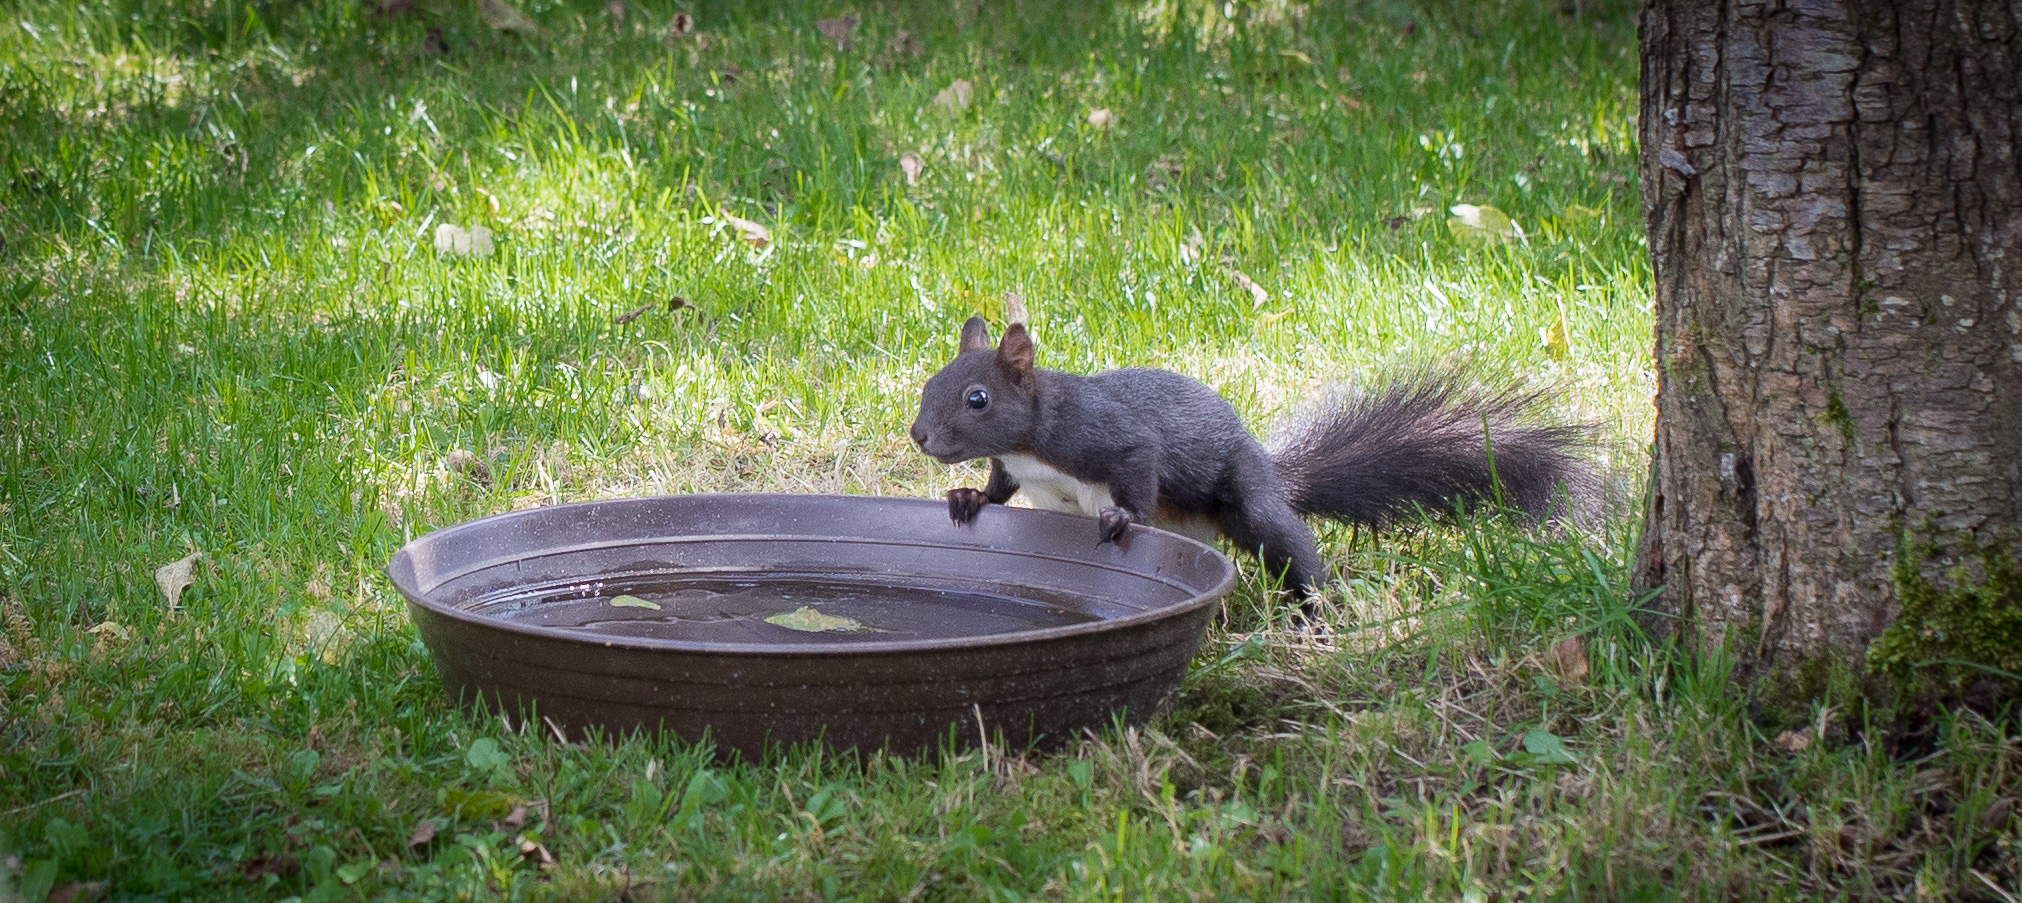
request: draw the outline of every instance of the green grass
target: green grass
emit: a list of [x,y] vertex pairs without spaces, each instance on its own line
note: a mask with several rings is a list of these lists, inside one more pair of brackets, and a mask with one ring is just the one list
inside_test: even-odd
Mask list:
[[[2015,723],[1961,714],[1908,734],[1828,698],[1808,726],[1758,721],[1714,661],[1688,667],[1636,631],[1625,575],[1650,419],[1650,288],[1634,183],[1635,37],[1631,4],[1496,3],[761,5],[697,5],[690,35],[661,4],[529,3],[538,36],[495,35],[470,3],[432,0],[388,16],[373,3],[20,3],[0,21],[0,857],[0,901],[102,881],[110,897],[147,899],[1125,899],[1343,897],[1476,899],[1997,898],[2018,886],[2022,749]],[[957,325],[974,311],[1000,318],[1012,294],[1028,309],[1047,367],[1165,366],[1209,381],[1260,427],[1325,382],[1451,357],[1553,386],[1560,414],[1603,425],[1595,453],[1607,490],[1581,528],[1531,533],[1494,517],[1370,536],[1322,531],[1344,580],[1326,599],[1332,643],[1292,635],[1251,568],[1173,708],[1144,730],[1114,731],[1056,754],[833,758],[812,750],[730,767],[673,740],[564,744],[453,710],[381,569],[405,539],[474,516],[561,501],[661,492],[770,490],[932,495],[982,474],[933,464],[904,440],[918,384],[953,352]],[[1494,204],[1523,228],[1524,241],[1472,241],[1448,227],[1446,208]],[[447,258],[431,248],[440,223],[494,229],[492,257]],[[200,550],[194,584],[169,611],[151,572]],[[858,16],[847,50],[817,37],[814,19]],[[765,224],[770,245],[744,243],[724,214]],[[486,461],[485,482],[446,466],[458,448]],[[1586,677],[1550,665],[1576,635]],[[959,78],[973,85],[966,108],[935,102]]]

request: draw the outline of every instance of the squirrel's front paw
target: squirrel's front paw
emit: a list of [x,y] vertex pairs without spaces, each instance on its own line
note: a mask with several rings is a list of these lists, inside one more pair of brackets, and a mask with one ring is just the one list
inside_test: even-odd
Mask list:
[[1099,513],[1099,527],[1098,546],[1107,543],[1119,541],[1124,535],[1128,527],[1138,519],[1127,510],[1116,507],[1105,507]]
[[968,525],[976,518],[988,503],[987,497],[982,491],[972,488],[958,488],[946,492],[951,519],[958,525]]

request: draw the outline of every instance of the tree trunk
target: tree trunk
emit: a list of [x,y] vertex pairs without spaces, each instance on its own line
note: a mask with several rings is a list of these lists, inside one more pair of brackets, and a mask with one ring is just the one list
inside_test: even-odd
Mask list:
[[2022,118],[2022,4],[1965,0],[1784,0],[1647,0],[1642,17],[1641,180],[1656,289],[1657,414],[1652,495],[1636,568],[1639,585],[1661,588],[1655,607],[1704,647],[1724,640],[1757,674],[1829,656],[1857,664],[1899,615],[1914,631],[1894,655],[1925,660],[1973,654],[1987,639],[1941,619],[1964,605],[1971,623],[2022,631],[2013,577],[2022,506],[2022,174],[2017,152]]

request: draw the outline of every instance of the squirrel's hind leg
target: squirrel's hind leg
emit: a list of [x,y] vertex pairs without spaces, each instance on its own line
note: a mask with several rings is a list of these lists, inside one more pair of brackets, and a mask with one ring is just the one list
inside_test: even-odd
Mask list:
[[1256,552],[1269,572],[1282,576],[1285,586],[1303,600],[1317,590],[1324,573],[1311,530],[1278,494],[1268,494],[1263,496],[1247,496],[1244,504],[1223,508],[1220,518],[1221,528],[1230,541],[1240,548]]

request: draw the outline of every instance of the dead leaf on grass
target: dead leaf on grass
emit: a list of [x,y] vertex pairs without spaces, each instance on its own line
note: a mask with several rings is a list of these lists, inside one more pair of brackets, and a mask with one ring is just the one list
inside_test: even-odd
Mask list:
[[1254,310],[1269,304],[1270,299],[1269,293],[1242,271],[1231,266],[1227,270],[1232,281],[1251,295]]
[[873,65],[882,68],[889,68],[899,59],[919,57],[923,51],[919,43],[905,30],[899,30],[888,43],[886,49],[873,60]]
[[720,219],[739,231],[745,239],[755,245],[762,247],[770,242],[770,233],[768,228],[759,223],[728,214],[722,214]]
[[1457,239],[1478,243],[1514,240],[1527,244],[1527,238],[1521,229],[1506,213],[1490,205],[1455,204],[1450,208],[1449,229]]
[[106,888],[106,881],[69,882],[50,889],[44,900],[48,903],[88,903],[101,897]]
[[1085,119],[1090,126],[1099,130],[1105,129],[1111,125],[1114,119],[1113,113],[1105,107],[1091,111]]
[[1007,292],[1003,294],[1004,306],[1004,325],[1007,329],[1014,324],[1021,324],[1030,326],[1029,314],[1021,296],[1014,292]]
[[1552,658],[1554,669],[1563,680],[1574,683],[1580,683],[1584,681],[1588,673],[1589,668],[1583,641],[1579,636],[1569,636],[1555,643],[1552,649]]
[[443,457],[443,466],[446,471],[462,474],[482,485],[488,485],[490,481],[489,469],[485,461],[469,449],[456,448]]
[[520,37],[529,38],[536,36],[539,31],[538,25],[524,13],[501,0],[479,0],[481,14],[488,24],[497,32],[513,34]]
[[520,853],[523,858],[537,862],[538,866],[543,869],[552,867],[556,861],[552,855],[544,846],[530,839],[521,841]]
[[294,873],[297,867],[297,861],[293,855],[285,852],[277,854],[255,856],[240,863],[240,869],[247,879],[256,880],[269,875],[279,878],[284,878]]
[[503,825],[509,830],[517,830],[525,824],[528,814],[526,804],[516,802],[511,810],[504,820]]
[[160,591],[164,597],[168,608],[171,612],[180,610],[180,595],[194,583],[194,565],[204,554],[199,550],[174,562],[161,566],[154,571],[154,578]]
[[343,618],[326,608],[316,608],[309,613],[304,623],[304,639],[307,647],[315,652],[320,659],[327,663],[335,664],[348,644],[350,633],[343,628]]
[[678,36],[684,36],[690,34],[694,31],[693,17],[688,12],[676,12],[673,17],[671,24],[673,33]]
[[622,0],[607,0],[605,7],[607,15],[615,21],[621,22],[625,17],[627,13],[627,8],[625,4]]
[[445,222],[436,227],[433,238],[433,246],[437,253],[448,256],[485,258],[491,256],[495,248],[493,231],[483,225],[467,228]]
[[935,96],[933,103],[951,113],[958,113],[969,105],[973,96],[973,84],[965,79],[957,79]]
[[426,846],[435,838],[437,827],[433,820],[422,820],[411,833],[407,846],[413,848]]
[[1793,754],[1799,753],[1809,748],[1813,741],[1813,736],[1809,731],[1796,729],[1781,732],[1772,742],[1772,746],[1776,749],[1783,752]]
[[846,50],[851,44],[853,30],[858,21],[854,16],[842,17],[818,20],[814,23],[817,31],[823,39],[834,42],[838,50]]
[[1565,359],[1569,354],[1569,330],[1563,306],[1553,320],[1545,329],[1542,339],[1548,355],[1555,359]]
[[924,169],[924,164],[920,157],[912,153],[905,153],[900,157],[899,164],[908,186],[916,185],[919,177]]

